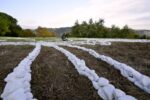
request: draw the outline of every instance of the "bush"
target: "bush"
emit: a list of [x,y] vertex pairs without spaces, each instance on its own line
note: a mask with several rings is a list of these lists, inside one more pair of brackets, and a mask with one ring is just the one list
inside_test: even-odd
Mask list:
[[35,35],[33,31],[29,29],[24,29],[26,30],[23,30],[22,34],[19,35],[22,37],[35,37]]
[[41,37],[54,37],[55,35],[55,33],[54,32],[50,32],[47,28],[39,27],[34,31],[36,32],[36,36]]

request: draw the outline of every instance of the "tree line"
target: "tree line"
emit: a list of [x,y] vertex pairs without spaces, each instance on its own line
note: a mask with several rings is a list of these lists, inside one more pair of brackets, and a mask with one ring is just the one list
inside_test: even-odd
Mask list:
[[4,36],[19,37],[36,37],[34,36],[41,37],[54,37],[55,35],[55,33],[54,32],[50,32],[47,28],[43,27],[38,27],[38,28],[34,30],[28,29],[22,29],[17,23],[17,19],[16,19],[9,15],[5,13],[1,12],[0,13],[0,36]]
[[111,26],[113,27],[109,28],[105,26],[104,25],[104,21],[103,19],[99,19],[99,20],[94,22],[93,19],[90,19],[88,22],[84,21],[80,24],[79,24],[78,20],[77,20],[72,28],[72,32],[71,30],[70,35],[73,37],[80,37],[95,38],[139,38],[141,37],[137,34],[136,33],[133,29],[129,28],[126,24],[123,28],[116,27],[118,26],[113,25]]
[[[79,37],[96,38],[143,38],[143,39],[148,37],[145,36],[139,36],[134,30],[130,28],[126,25],[122,28],[120,28],[114,25],[113,24],[111,28],[106,27],[104,24],[105,21],[103,19],[99,19],[99,20],[94,22],[93,19],[89,19],[89,21],[88,22],[84,21],[81,23],[78,22],[78,19],[75,23],[73,27],[71,27],[71,32],[69,32],[71,37]],[[20,37],[52,37],[56,36],[56,32],[53,31],[45,27],[40,27],[40,26],[36,29],[35,30],[27,29],[23,29],[17,24],[18,20],[9,15],[5,13],[1,12],[0,13],[0,36]]]

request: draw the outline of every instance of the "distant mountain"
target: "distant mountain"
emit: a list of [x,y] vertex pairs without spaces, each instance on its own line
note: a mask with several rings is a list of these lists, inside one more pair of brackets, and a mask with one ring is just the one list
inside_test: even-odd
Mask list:
[[150,36],[150,30],[136,30],[137,33],[142,36],[143,35]]
[[71,27],[63,27],[59,28],[48,28],[49,31],[55,32],[57,36],[61,36],[64,32],[65,33],[71,32]]

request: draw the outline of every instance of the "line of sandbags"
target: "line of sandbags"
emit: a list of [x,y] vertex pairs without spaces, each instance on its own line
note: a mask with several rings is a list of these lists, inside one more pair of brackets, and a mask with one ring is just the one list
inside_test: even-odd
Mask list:
[[39,54],[41,49],[41,44],[39,43],[37,43],[36,46],[33,51],[28,54],[28,56],[21,61],[16,68],[14,68],[13,72],[9,74],[8,75],[4,80],[6,83],[5,87],[2,94],[1,93],[1,97],[4,99],[2,100],[33,100],[33,96],[31,92],[31,83],[30,85],[31,77],[31,68],[30,68],[32,63]]
[[86,66],[85,61],[80,59],[73,54],[66,50],[62,48],[55,45],[50,45],[52,44],[46,46],[52,47],[61,52],[64,54],[65,54],[66,58],[67,56],[69,61],[70,60],[75,67],[79,73],[80,75],[84,75],[84,76],[88,77],[89,81],[90,79],[95,89],[98,91],[98,95],[104,100],[135,100],[137,99],[132,96],[128,95],[127,95],[121,90],[116,88],[111,84],[109,82],[106,78],[102,77],[99,77],[95,72],[95,71],[90,69]]
[[137,86],[142,89],[148,93],[150,93],[150,78],[148,76],[144,75],[132,68],[132,67],[120,62],[115,60],[108,56],[98,54],[97,52],[92,49],[89,49],[84,47],[72,45],[67,45],[65,46],[76,48],[87,52],[96,58],[106,62],[111,65],[116,69],[120,71],[122,75],[132,82]]
[[32,46],[36,45],[36,42],[0,42],[0,46],[5,45],[34,45]]

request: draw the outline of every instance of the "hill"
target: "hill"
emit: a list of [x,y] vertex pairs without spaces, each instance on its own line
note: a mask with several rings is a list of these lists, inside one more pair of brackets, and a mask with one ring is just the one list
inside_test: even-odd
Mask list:
[[48,28],[48,30],[53,32],[56,33],[56,36],[60,36],[64,33],[72,32],[71,31],[71,27],[61,27],[59,28]]

